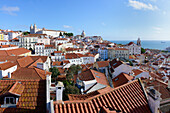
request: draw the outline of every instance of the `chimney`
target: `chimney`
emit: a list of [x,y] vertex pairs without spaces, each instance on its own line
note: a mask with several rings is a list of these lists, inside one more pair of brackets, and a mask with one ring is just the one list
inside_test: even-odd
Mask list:
[[64,87],[63,82],[60,82],[60,80],[56,86],[56,101],[60,100],[64,100],[62,99],[63,97],[63,93]]
[[160,98],[161,95],[158,91],[153,88],[153,86],[152,86],[147,89],[148,95],[148,99],[149,105],[151,109],[152,113],[158,113],[160,108],[160,106],[161,96]]
[[11,74],[12,73],[8,72],[8,78],[11,78]]
[[50,76],[48,74],[46,77],[46,106],[47,110],[50,110]]

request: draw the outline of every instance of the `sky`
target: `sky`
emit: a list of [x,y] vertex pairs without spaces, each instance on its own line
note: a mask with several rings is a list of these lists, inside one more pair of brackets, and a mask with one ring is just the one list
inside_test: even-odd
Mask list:
[[170,40],[170,0],[0,0],[0,29],[5,29],[29,31],[30,24],[36,24],[39,29],[45,27],[46,29],[63,30],[68,32],[72,32],[76,35],[80,35],[83,29],[87,36],[92,36],[97,35],[101,36],[106,40],[137,40],[138,36],[143,40]]

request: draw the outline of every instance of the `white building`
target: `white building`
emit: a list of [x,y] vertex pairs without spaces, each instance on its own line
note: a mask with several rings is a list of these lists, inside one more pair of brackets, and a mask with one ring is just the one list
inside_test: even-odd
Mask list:
[[65,38],[57,38],[55,41],[55,46],[56,48],[58,44],[65,44],[69,42],[69,39]]
[[52,61],[63,61],[65,58],[65,56],[63,52],[61,51],[54,51],[54,55],[51,56]]
[[44,28],[42,29],[38,29],[35,23],[33,27],[31,24],[30,29],[30,33],[33,34],[47,34],[49,36],[55,37],[59,37],[61,32],[62,35],[67,32],[63,31],[57,30],[49,30]]
[[1,78],[6,77],[11,78],[11,73],[15,71],[16,71],[17,67],[17,64],[16,64],[9,62],[3,62],[5,63],[1,63],[0,66],[0,79],[3,79]]
[[39,43],[43,43],[45,45],[50,45],[50,38],[45,36],[46,37],[43,36],[41,36],[39,37],[37,42]]
[[14,39],[15,38],[23,34],[21,33],[23,32],[15,31],[8,31],[5,33],[8,33],[8,40]]
[[7,50],[18,49],[19,47],[15,45],[0,45],[0,50]]
[[33,48],[31,49],[35,50],[35,45],[38,41],[38,36],[40,35],[34,34],[29,34],[31,35],[27,35],[20,38],[19,40],[21,44],[21,47],[23,47],[27,49]]
[[116,59],[115,59],[111,61],[110,60],[109,67],[110,71],[109,69],[110,74],[112,74],[112,79],[119,75],[119,74],[123,72],[127,74],[128,74],[132,71],[132,67],[123,63],[123,62]]
[[20,42],[18,38],[14,38],[14,39],[9,40],[9,44],[19,46],[20,47],[21,46]]
[[44,54],[46,56],[51,56],[51,52],[52,54],[55,50],[56,51],[58,50],[54,47],[56,46],[50,45],[45,45]]
[[141,54],[141,45],[140,38],[139,38],[136,45],[134,42],[130,42],[129,44],[125,45],[125,48],[129,50],[129,54],[132,55]]
[[6,40],[0,40],[0,45],[8,45],[10,43]]
[[150,75],[149,76],[149,72],[139,69],[133,69],[131,73],[129,74],[132,76],[134,76],[134,79],[141,78],[145,78],[149,79]]
[[42,43],[36,43],[35,46],[35,55],[42,56],[50,56],[51,54],[52,53],[57,50],[56,49],[53,45],[45,45]]
[[44,56],[44,52],[45,46],[43,43],[36,43],[35,46],[35,55],[38,56]]

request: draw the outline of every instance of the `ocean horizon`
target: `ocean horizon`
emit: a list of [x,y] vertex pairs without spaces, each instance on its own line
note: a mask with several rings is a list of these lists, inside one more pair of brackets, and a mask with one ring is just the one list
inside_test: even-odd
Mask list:
[[[168,47],[170,46],[170,40],[141,40],[141,44],[142,48],[148,49],[146,48],[151,49],[155,49],[164,50]],[[131,42],[137,43],[137,40],[108,40],[110,41],[117,44],[129,44],[127,43]]]

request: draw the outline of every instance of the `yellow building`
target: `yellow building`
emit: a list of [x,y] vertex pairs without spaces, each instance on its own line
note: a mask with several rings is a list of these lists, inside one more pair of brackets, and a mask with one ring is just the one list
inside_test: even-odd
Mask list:
[[3,34],[0,33],[0,40],[4,40],[4,38]]

